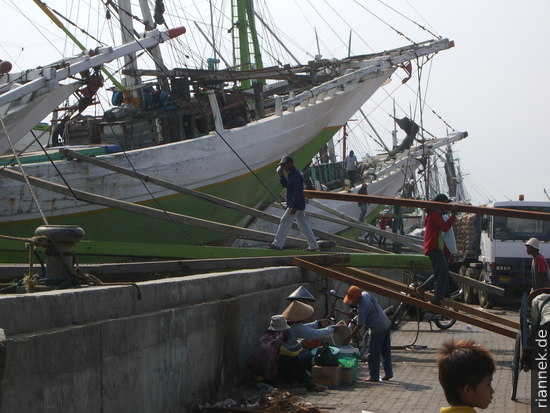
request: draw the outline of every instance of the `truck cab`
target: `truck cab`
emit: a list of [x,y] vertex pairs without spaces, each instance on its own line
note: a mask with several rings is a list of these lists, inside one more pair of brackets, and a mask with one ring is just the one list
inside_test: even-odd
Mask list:
[[[482,219],[479,246],[480,251],[478,268],[480,272],[479,280],[498,286],[506,290],[506,297],[520,296],[522,291],[529,291],[531,287],[531,267],[532,257],[527,254],[525,244],[529,238],[534,237],[540,241],[540,253],[547,258],[550,257],[550,221],[532,220],[499,216],[488,216]],[[550,202],[507,201],[490,203],[487,207],[525,210],[550,213]],[[478,293],[480,305],[488,308],[496,298],[479,289]]]

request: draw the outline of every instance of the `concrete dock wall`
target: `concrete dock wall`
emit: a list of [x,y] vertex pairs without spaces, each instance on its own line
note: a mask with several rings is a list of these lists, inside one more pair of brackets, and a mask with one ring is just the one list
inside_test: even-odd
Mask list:
[[[0,412],[90,412],[179,413],[189,411],[191,405],[215,399],[221,392],[248,378],[247,366],[249,355],[257,340],[267,326],[271,315],[282,312],[288,303],[284,298],[301,284],[314,294],[327,282],[317,275],[305,272],[295,267],[278,267],[253,270],[173,278],[140,283],[136,286],[103,286],[20,295],[0,296],[0,326],[6,338],[0,333]],[[329,286],[344,294],[347,286],[334,284],[329,279]],[[316,315],[320,317],[324,306],[321,299],[316,304]]]

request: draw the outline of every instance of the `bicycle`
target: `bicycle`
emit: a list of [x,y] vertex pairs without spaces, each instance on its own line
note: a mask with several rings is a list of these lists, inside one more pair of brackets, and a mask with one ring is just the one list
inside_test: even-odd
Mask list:
[[[345,325],[349,327],[352,332],[357,325],[358,322],[357,307],[352,305],[350,311],[345,311],[338,307],[338,303],[343,301],[343,297],[338,295],[334,289],[329,290],[322,288],[318,289],[327,296],[332,296],[334,299],[330,308],[330,313],[328,310],[328,298],[326,302],[326,314],[325,318],[331,321],[333,325],[343,321]],[[358,350],[359,357],[361,361],[365,361],[367,359],[369,338],[370,336],[368,328],[363,327],[350,344]]]
[[[456,323],[456,319],[440,314],[434,314],[426,310],[418,308],[406,303],[401,302],[397,308],[391,320],[391,329],[396,331],[399,327],[399,325],[403,320],[407,314],[411,320],[415,320],[419,323],[422,321],[426,321],[430,323],[430,328],[433,332],[432,321],[440,330],[446,330],[452,327]],[[411,289],[414,289],[422,284],[422,283],[418,276],[415,272],[410,272],[406,271],[404,273],[406,280],[406,284],[408,284]],[[451,297],[453,300],[454,294]]]

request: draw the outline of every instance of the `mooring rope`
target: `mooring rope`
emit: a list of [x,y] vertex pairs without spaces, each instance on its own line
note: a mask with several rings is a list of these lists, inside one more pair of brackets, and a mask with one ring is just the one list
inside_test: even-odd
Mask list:
[[[61,251],[56,242],[46,235],[39,235],[29,238],[17,237],[0,234],[0,239],[4,239],[14,241],[18,241],[26,243],[29,250],[29,267],[28,272],[22,277],[22,283],[27,293],[33,292],[39,284],[38,274],[34,274],[34,255],[36,246],[45,247],[49,243],[54,247],[59,257],[63,256]],[[72,256],[74,268],[71,268],[66,261],[61,260],[65,269],[72,279],[76,281],[78,285],[84,284],[91,286],[110,286],[114,285],[131,286],[135,287],[137,291],[137,299],[142,300],[142,295],[139,286],[134,283],[122,282],[106,283],[92,274],[86,272],[78,265],[74,251]]]

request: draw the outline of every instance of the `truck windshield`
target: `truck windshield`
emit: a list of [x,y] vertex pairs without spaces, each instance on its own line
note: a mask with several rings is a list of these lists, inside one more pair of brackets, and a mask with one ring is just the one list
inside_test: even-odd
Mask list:
[[[550,221],[531,220],[507,217],[494,216],[492,221],[492,235],[494,239],[507,240],[526,240],[532,237],[539,239],[539,241],[550,241]],[[550,207],[522,207],[521,210],[526,210],[550,213]],[[512,209],[520,209],[518,208],[509,208]]]

